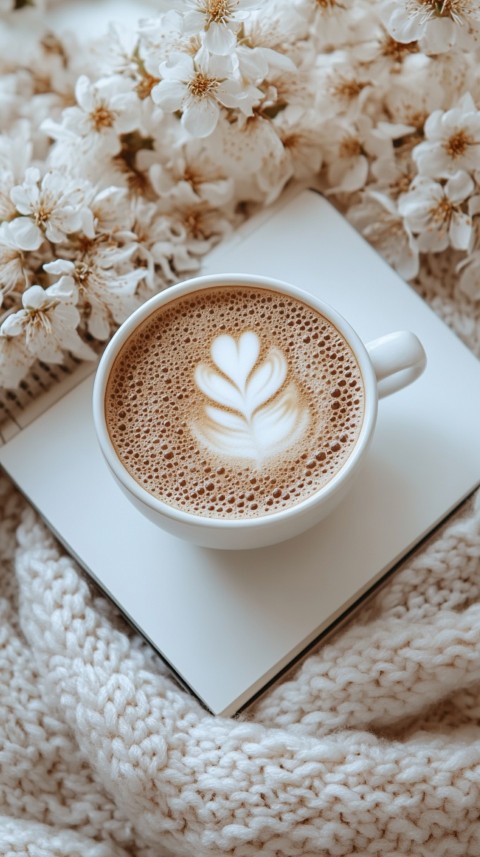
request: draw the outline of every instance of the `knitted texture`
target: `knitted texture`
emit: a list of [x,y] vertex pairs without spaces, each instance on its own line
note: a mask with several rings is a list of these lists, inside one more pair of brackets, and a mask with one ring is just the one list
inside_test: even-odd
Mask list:
[[[176,685],[149,648],[128,628],[60,547],[5,476],[0,482],[0,855],[114,857],[118,855],[204,857],[256,857],[299,857],[345,855],[480,856],[480,495],[467,502],[349,623],[240,719],[213,718]],[[439,279],[437,270],[427,267],[417,288],[474,351],[478,349],[480,325],[476,308],[459,299],[448,271]]]

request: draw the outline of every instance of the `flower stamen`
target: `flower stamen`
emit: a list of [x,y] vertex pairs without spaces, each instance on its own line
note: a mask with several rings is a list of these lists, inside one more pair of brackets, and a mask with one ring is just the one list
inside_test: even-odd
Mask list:
[[220,84],[220,80],[209,77],[204,73],[199,70],[188,84],[188,88],[191,95],[195,98],[201,100],[212,96]]
[[207,28],[211,23],[226,24],[231,18],[232,14],[236,9],[238,5],[238,0],[201,0],[200,7],[207,20]]
[[332,94],[345,101],[353,101],[361,92],[367,84],[363,82],[353,79],[348,79],[340,76],[337,82],[333,82],[331,89]]
[[444,198],[429,210],[430,217],[432,222],[437,229],[440,226],[446,226],[450,221],[455,207],[449,199]]
[[346,8],[337,0],[315,0],[317,6],[323,11],[333,11],[334,7]]
[[39,205],[37,209],[33,213],[33,218],[36,225],[40,227],[45,226],[48,222],[54,209],[54,205],[48,206],[44,203]]
[[350,158],[359,156],[362,152],[362,147],[360,141],[356,138],[352,136],[345,136],[341,142],[339,148],[339,153],[340,157],[345,158]]
[[460,157],[464,154],[468,146],[472,145],[473,141],[471,137],[466,133],[464,129],[460,129],[460,130],[451,135],[444,143],[443,146],[448,155],[453,159]]
[[416,41],[402,43],[397,41],[389,34],[386,33],[382,41],[380,50],[382,55],[389,58],[396,63],[401,63],[407,54],[419,52],[418,42]]
[[418,14],[419,6],[424,8],[423,19],[427,20],[435,18],[449,18],[457,23],[461,23],[470,4],[468,0],[408,0],[407,8],[412,16]]
[[90,119],[93,127],[97,132],[104,128],[109,128],[114,126],[115,122],[115,116],[105,103],[99,103],[90,114]]

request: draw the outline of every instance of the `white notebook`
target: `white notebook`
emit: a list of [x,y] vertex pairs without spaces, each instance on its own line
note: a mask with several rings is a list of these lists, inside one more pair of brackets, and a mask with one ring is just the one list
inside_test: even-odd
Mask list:
[[408,388],[380,402],[376,433],[364,468],[347,498],[329,517],[307,533],[277,546],[251,551],[215,551],[189,545],[155,527],[131,505],[114,482],[102,458],[94,433],[91,411],[92,376],[86,378],[30,423],[23,412],[12,417],[16,434],[5,432],[0,461],[65,545],[200,700],[214,713],[233,714],[244,706],[380,580],[435,525],[479,484],[480,478],[480,363],[414,292],[378,256],[324,198],[311,190],[284,197],[276,207],[251,221],[224,246],[211,254],[205,272],[254,272],[287,280],[333,304],[351,323],[365,342],[393,329],[410,328],[422,339],[429,363],[423,376]]

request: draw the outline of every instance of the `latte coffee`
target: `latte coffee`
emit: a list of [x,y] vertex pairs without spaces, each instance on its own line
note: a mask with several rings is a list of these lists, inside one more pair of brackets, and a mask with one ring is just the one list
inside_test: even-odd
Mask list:
[[261,286],[241,285],[212,286],[177,298],[154,310],[131,334],[116,357],[108,379],[105,401],[107,430],[118,457],[133,478],[152,495],[171,506],[206,518],[252,519],[287,509],[316,493],[341,470],[356,445],[364,417],[365,392],[360,369],[351,347],[337,328],[318,311],[294,297]]

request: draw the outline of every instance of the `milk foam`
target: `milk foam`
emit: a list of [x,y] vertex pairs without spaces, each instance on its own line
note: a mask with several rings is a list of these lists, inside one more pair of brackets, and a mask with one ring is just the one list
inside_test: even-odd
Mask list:
[[238,339],[226,334],[215,337],[210,348],[213,362],[220,372],[205,364],[197,365],[195,372],[195,381],[199,389],[209,401],[216,403],[221,408],[206,404],[202,418],[192,425],[192,429],[198,440],[219,456],[250,459],[259,463],[286,450],[298,441],[305,432],[310,420],[308,408],[302,404],[296,386],[293,382],[282,390],[288,371],[287,359],[279,348],[271,348],[263,362],[259,361],[260,349],[260,338],[254,331],[244,331]]
[[112,368],[106,392],[106,417],[110,437],[120,459],[135,480],[157,499],[190,513],[213,518],[247,518],[273,513],[299,503],[323,487],[341,469],[355,446],[363,421],[363,381],[354,354],[337,329],[317,311],[298,300],[255,286],[232,285],[212,288],[174,300],[151,315],[125,343]]

